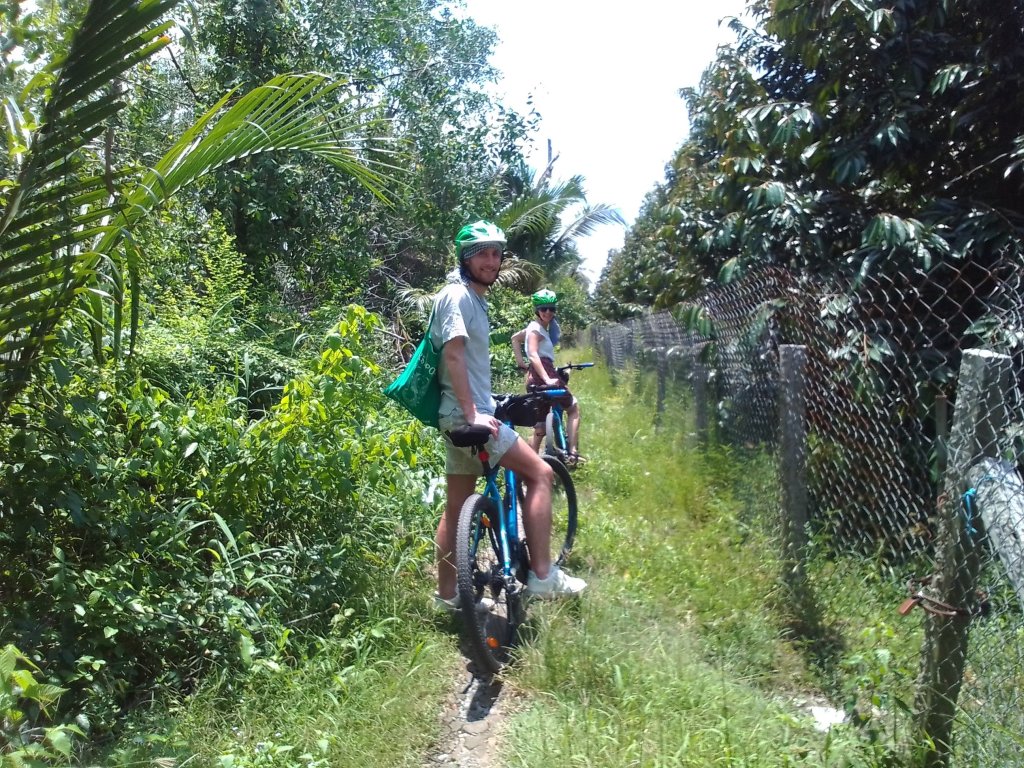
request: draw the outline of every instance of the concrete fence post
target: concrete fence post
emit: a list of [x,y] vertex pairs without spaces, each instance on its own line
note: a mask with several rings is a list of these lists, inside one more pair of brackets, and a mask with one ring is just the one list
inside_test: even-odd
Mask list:
[[699,348],[695,347],[692,370],[693,380],[695,419],[695,429],[699,441],[702,445],[707,443],[709,435],[709,379],[707,366],[701,361]]
[[806,555],[808,514],[807,469],[806,382],[807,348],[801,345],[779,345],[780,395],[779,427],[780,447],[779,469],[782,505],[783,577],[796,607],[797,615],[804,616],[810,613],[805,564]]
[[657,358],[657,385],[655,427],[660,427],[661,425],[666,405],[666,395],[668,372],[668,347],[660,347],[653,350]]
[[1009,356],[984,350],[965,350],[962,358],[943,491],[938,504],[939,521],[937,570],[928,589],[929,595],[954,610],[942,613],[928,612],[925,622],[925,634],[915,704],[914,728],[915,764],[929,768],[948,767],[952,748],[952,734],[958,699],[967,660],[969,626],[977,607],[977,583],[980,566],[980,544],[973,526],[965,517],[963,499],[971,467],[984,457],[998,458],[997,436],[1008,418],[1005,398],[1012,381],[1012,362]]

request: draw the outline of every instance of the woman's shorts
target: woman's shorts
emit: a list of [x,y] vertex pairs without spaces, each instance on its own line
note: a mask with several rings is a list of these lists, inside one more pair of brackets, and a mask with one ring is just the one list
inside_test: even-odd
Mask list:
[[[578,402],[574,395],[568,390],[568,386],[564,379],[559,376],[553,361],[548,358],[541,357],[541,362],[547,375],[552,378],[557,378],[562,380],[566,390],[567,394],[565,398],[561,398],[559,404],[566,410],[578,405]],[[544,386],[543,382],[537,379],[531,366],[526,377],[526,386],[528,391],[535,386]],[[535,433],[543,435],[546,431],[546,426],[545,421],[540,421],[535,426]]]
[[[439,415],[439,428],[445,440],[446,454],[445,474],[454,475],[470,475],[479,476],[483,473],[481,461],[471,448],[455,447],[444,433],[448,430],[466,425],[467,423],[460,409],[456,409],[451,415]],[[492,466],[501,460],[505,454],[519,439],[518,433],[507,425],[501,424],[497,436],[492,436],[484,446],[489,455],[489,461]]]

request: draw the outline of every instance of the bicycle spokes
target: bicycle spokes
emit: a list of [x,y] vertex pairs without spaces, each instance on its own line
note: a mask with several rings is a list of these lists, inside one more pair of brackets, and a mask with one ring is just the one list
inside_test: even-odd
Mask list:
[[520,593],[521,586],[505,567],[513,564],[508,558],[518,556],[518,541],[508,541],[510,552],[506,553],[502,544],[501,518],[492,499],[478,494],[470,497],[461,510],[457,532],[456,563],[458,589],[462,606],[474,606],[473,610],[463,610],[469,650],[483,672],[498,672],[508,660],[522,616]]

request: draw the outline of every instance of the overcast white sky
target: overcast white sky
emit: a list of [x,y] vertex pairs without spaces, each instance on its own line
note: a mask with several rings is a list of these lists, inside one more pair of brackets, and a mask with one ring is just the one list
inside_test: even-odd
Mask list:
[[[664,168],[689,131],[686,111],[678,89],[697,86],[705,67],[713,60],[717,44],[733,40],[732,32],[719,19],[743,14],[745,0],[630,0],[620,3],[573,0],[465,0],[468,13],[481,25],[494,28],[501,40],[491,62],[504,73],[499,85],[509,106],[522,108],[529,92],[542,119],[532,166],[545,165],[547,138],[558,156],[553,175],[559,181],[577,173],[585,176],[588,201],[616,206],[630,224],[634,220],[646,193],[664,178]],[[610,250],[622,246],[624,228],[610,226],[579,242],[587,274],[595,284]]]

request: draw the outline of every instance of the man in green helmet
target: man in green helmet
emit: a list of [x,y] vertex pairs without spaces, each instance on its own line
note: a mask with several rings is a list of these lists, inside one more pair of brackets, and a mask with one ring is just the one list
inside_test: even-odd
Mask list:
[[[552,469],[516,433],[494,417],[495,407],[491,387],[489,345],[490,328],[485,295],[498,276],[506,243],[504,231],[487,221],[477,221],[462,228],[454,240],[459,269],[434,299],[434,318],[430,330],[432,342],[442,349],[438,373],[442,394],[438,420],[442,434],[456,427],[471,424],[487,426],[493,433],[485,448],[494,461],[517,472],[527,489],[523,507],[523,519],[532,560],[526,592],[540,598],[579,594],[587,584],[561,571],[550,559]],[[439,609],[459,610],[454,555],[458,518],[465,500],[473,493],[482,467],[469,449],[455,447],[446,436],[446,506],[436,534],[438,589],[434,599]]]

